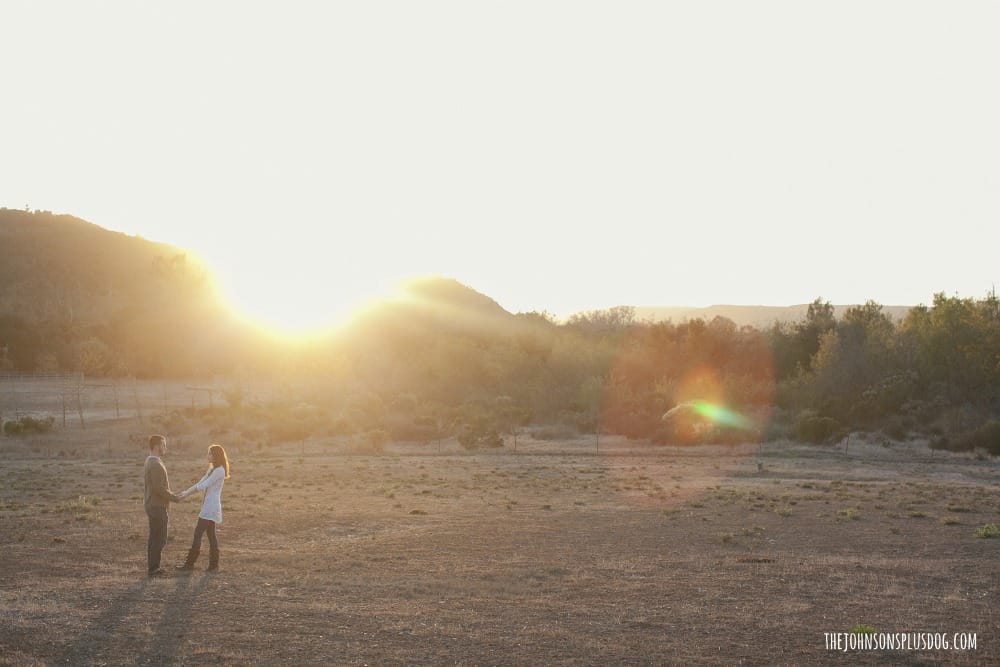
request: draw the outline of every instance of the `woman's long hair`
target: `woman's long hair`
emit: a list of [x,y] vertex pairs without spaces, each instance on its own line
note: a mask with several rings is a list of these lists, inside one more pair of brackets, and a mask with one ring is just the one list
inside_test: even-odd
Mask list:
[[229,479],[230,475],[230,467],[227,455],[223,447],[217,444],[212,444],[209,448],[209,452],[212,462],[208,470],[208,473],[220,466],[224,468],[225,474],[225,479]]

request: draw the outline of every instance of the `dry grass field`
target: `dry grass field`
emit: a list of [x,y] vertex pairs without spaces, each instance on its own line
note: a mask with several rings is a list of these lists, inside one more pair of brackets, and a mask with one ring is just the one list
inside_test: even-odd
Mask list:
[[[996,462],[914,448],[851,445],[850,450],[770,444],[764,448],[653,448],[607,438],[596,453],[593,441],[522,441],[517,448],[468,453],[454,446],[390,445],[383,455],[356,454],[323,442],[264,449],[228,443],[234,471],[224,490],[221,572],[206,575],[204,557],[193,574],[145,578],[146,519],[142,509],[143,436],[110,427],[26,440],[0,439],[0,665],[737,665],[1000,664],[1000,540],[976,537],[978,526],[1000,523],[1000,469]],[[975,650],[840,652],[827,649],[824,632],[846,632],[863,625],[882,632],[976,633]],[[203,471],[206,437],[175,440],[166,461],[175,491],[191,485]],[[185,554],[201,500],[194,497],[173,507],[164,561],[172,570]]]

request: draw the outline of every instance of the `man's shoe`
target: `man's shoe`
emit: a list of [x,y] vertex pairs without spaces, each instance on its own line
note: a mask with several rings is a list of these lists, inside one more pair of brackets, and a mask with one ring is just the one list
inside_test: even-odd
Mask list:
[[161,568],[157,568],[157,569],[150,571],[148,574],[149,577],[156,577],[163,576],[167,574],[167,572]]

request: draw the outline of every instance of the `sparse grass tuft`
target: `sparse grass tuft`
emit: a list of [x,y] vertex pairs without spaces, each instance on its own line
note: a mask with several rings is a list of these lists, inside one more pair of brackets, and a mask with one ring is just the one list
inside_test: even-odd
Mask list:
[[975,534],[977,538],[993,538],[1000,537],[1000,529],[994,524],[988,523],[976,529]]
[[91,512],[95,511],[96,506],[100,504],[101,498],[95,496],[81,495],[76,500],[64,502],[56,508],[61,511],[72,512]]

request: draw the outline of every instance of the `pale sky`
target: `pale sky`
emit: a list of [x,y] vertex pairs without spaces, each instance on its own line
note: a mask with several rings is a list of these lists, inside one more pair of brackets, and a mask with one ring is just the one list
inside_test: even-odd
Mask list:
[[396,278],[430,273],[454,278],[494,298],[509,311],[569,312],[620,305],[796,304],[822,297],[836,303],[928,304],[936,291],[981,298],[1000,280],[1000,38],[1000,2],[618,1],[180,2],[0,0],[0,206],[68,212],[104,227],[190,248],[218,269],[225,289],[254,314],[289,325],[312,324]]

